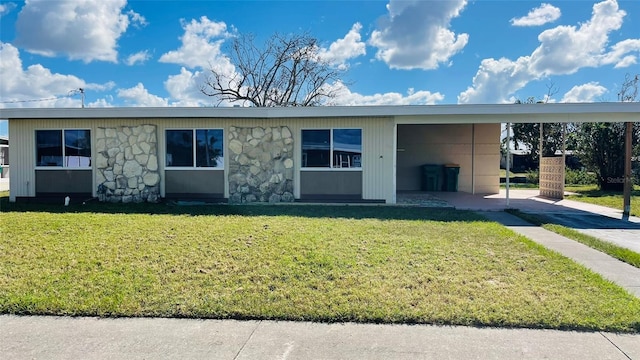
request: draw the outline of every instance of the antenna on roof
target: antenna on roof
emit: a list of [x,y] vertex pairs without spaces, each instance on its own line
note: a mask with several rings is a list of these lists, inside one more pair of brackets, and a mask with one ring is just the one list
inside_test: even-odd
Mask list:
[[83,88],[80,88],[78,89],[81,94],[81,105],[83,109],[85,107],[84,103],[85,99],[85,95],[84,90]]
[[80,88],[76,89],[70,90],[68,96],[72,96],[78,94],[76,93],[80,93],[81,95],[81,107],[83,108],[86,106],[84,105],[85,99],[85,95],[84,90],[83,88]]

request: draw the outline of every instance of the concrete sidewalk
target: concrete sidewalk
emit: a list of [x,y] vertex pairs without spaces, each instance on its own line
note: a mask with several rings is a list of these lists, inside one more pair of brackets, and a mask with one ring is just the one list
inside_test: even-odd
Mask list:
[[640,335],[630,335],[595,332],[590,333],[567,331],[412,325],[336,324],[293,322],[136,318],[109,319],[54,317],[22,317],[5,315],[0,317],[0,354],[6,359],[232,359],[497,359],[640,359]]

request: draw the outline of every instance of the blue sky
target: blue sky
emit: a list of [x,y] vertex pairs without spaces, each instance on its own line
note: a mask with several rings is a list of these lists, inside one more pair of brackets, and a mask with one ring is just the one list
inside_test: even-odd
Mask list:
[[[50,0],[0,1],[0,107],[81,107],[81,97],[72,90],[84,88],[88,107],[125,106],[215,106],[218,102],[198,92],[211,63],[232,75],[236,68],[229,61],[225,47],[236,34],[253,32],[260,41],[275,33],[309,33],[321,42],[320,54],[337,66],[348,69],[344,83],[326,84],[340,91],[333,104],[343,105],[506,103],[530,97],[544,99],[549,84],[555,84],[556,91],[549,102],[615,101],[618,87],[627,73],[640,73],[640,1],[509,1],[461,0],[439,1],[420,0],[350,1],[204,1]],[[0,123],[0,135],[7,135],[6,120]]]

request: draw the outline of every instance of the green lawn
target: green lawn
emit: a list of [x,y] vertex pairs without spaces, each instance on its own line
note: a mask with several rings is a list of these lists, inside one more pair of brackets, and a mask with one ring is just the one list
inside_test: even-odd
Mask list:
[[[614,192],[606,192],[598,190],[596,185],[589,185],[585,186],[569,186],[565,187],[565,191],[574,192],[578,194],[565,197],[568,199],[604,206],[621,210],[623,210],[623,193]],[[635,185],[631,198],[631,215],[640,216],[640,186]]]
[[[527,175],[525,171],[525,173],[517,173],[510,170],[509,172],[510,174],[510,178],[517,177],[523,177]],[[500,169],[499,172],[500,177],[506,177],[506,169]]]
[[91,204],[66,207],[9,204],[1,198],[0,277],[0,313],[27,314],[179,317],[448,324],[640,332],[640,299],[571,261],[473,213],[453,210],[375,206],[225,206],[181,207],[164,205],[127,205]]

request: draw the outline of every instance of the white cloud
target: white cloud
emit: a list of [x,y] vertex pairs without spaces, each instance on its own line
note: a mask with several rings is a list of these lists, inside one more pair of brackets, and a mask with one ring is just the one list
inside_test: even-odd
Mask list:
[[616,0],[608,0],[594,5],[592,18],[578,27],[574,26],[559,26],[555,28],[543,31],[538,37],[541,44],[531,55],[531,64],[533,73],[543,73],[547,75],[566,74],[574,73],[583,67],[595,67],[616,62],[621,54],[612,57],[616,52],[605,53],[609,38],[609,33],[620,28],[626,13],[618,8]]
[[148,60],[152,57],[151,56],[148,52],[147,50],[146,50],[129,55],[125,61],[126,66],[127,65],[132,66],[138,63],[143,64]]
[[95,101],[88,104],[87,103],[87,107],[96,108],[115,107],[112,103],[113,101],[113,97],[109,96],[105,98],[98,99]]
[[553,22],[558,19],[562,15],[560,9],[551,5],[546,3],[542,3],[540,7],[532,9],[526,16],[518,18],[514,18],[510,21],[513,26],[538,26]]
[[588,102],[592,102],[602,95],[607,92],[607,89],[599,84],[598,82],[588,82],[590,83],[575,86],[566,93],[565,93],[561,102],[569,103]]
[[611,47],[611,52],[604,54],[601,58],[601,62],[604,64],[615,64],[614,68],[623,68],[628,67],[637,63],[637,54],[632,55],[628,55],[629,53],[638,52],[640,51],[640,39],[627,39],[617,43]]
[[640,39],[627,39],[608,47],[609,33],[621,28],[625,12],[619,9],[616,0],[606,0],[593,6],[592,18],[578,26],[559,26],[542,32],[538,37],[540,44],[529,56],[523,56],[514,61],[507,59],[484,59],[473,79],[472,85],[458,96],[458,103],[485,103],[506,102],[510,95],[522,88],[531,81],[554,75],[565,75],[572,74],[585,67],[598,67],[612,64],[616,67],[625,67],[636,63],[637,55],[633,53],[640,50]]
[[170,105],[167,99],[149,93],[142,83],[139,83],[135,86],[130,88],[117,90],[117,97],[123,99],[127,104],[131,106],[148,107],[165,107]]
[[17,34],[16,43],[33,53],[51,57],[61,54],[67,55],[69,59],[90,62],[95,60],[117,62],[117,41],[127,29],[131,22],[142,24],[146,23],[143,17],[134,12],[122,13],[127,0],[59,0],[55,1],[43,0],[26,0],[16,22]]
[[366,54],[366,44],[362,42],[360,32],[363,26],[359,23],[355,23],[345,37],[337,40],[330,45],[328,49],[322,48],[319,51],[319,57],[324,60],[339,66],[346,67],[345,62],[350,59]]
[[132,10],[128,10],[127,14],[130,18],[132,22],[135,27],[142,27],[148,25],[148,22],[147,22],[145,17],[137,13]]
[[12,2],[7,2],[9,3],[0,3],[0,17],[1,17],[6,14],[13,10],[16,6],[16,4]]
[[200,89],[206,79],[204,72],[198,71],[192,72],[182,67],[180,73],[180,74],[169,76],[164,85],[170,96],[173,101],[171,105],[178,106],[200,106],[219,105],[217,104],[213,104],[213,98],[205,95],[200,91]]
[[377,30],[372,32],[369,44],[378,48],[376,58],[385,61],[391,68],[406,69],[437,69],[441,63],[449,64],[452,56],[463,50],[468,41],[468,33],[456,34],[449,29],[451,20],[459,15],[466,5],[466,0],[445,1],[399,0],[391,0],[387,6],[388,15],[381,19]]
[[95,83],[86,84],[84,88],[85,90],[106,91],[112,90],[116,85],[116,83],[112,81],[102,84],[93,84]]
[[[180,38],[182,43],[179,49],[167,52],[160,57],[159,62],[179,64],[183,66],[179,74],[169,76],[164,85],[170,96],[173,106],[207,106],[212,105],[212,98],[201,93],[201,89],[206,79],[206,73],[212,68],[229,79],[233,78],[235,67],[227,56],[222,53],[221,46],[225,40],[233,35],[227,31],[227,25],[223,22],[214,22],[204,16],[197,20],[193,19],[189,22],[181,20],[184,33]],[[186,69],[195,69],[192,72]]]
[[87,83],[76,76],[53,73],[48,69],[39,64],[34,64],[24,70],[18,49],[9,43],[0,43],[0,89],[1,99],[0,107],[79,107],[81,103],[80,96],[69,97],[70,92],[80,88],[99,91],[107,90],[113,87],[114,83],[99,84]]
[[409,89],[406,95],[394,92],[370,95],[364,95],[352,92],[342,82],[337,82],[331,85],[326,85],[330,90],[335,92],[337,96],[331,100],[330,105],[350,106],[369,105],[426,105],[435,104],[444,99],[444,95],[437,92],[433,93],[429,91],[414,91],[414,89]]
[[182,26],[185,31],[181,39],[182,45],[178,50],[170,51],[162,55],[158,61],[168,63],[173,63],[185,66],[189,68],[201,68],[205,69],[210,66],[215,66],[221,69],[226,69],[225,73],[232,73],[234,68],[227,57],[223,55],[220,48],[225,39],[231,36],[224,22],[214,22],[209,20],[206,16],[202,16],[199,21],[193,19],[188,23],[182,20]]
[[473,80],[473,85],[459,95],[458,100],[459,103],[504,103],[512,102],[507,98],[519,89],[525,86],[528,82],[532,80],[532,76],[528,70],[530,57],[521,57],[515,61],[503,58],[497,60],[492,58],[482,60],[481,64]]

